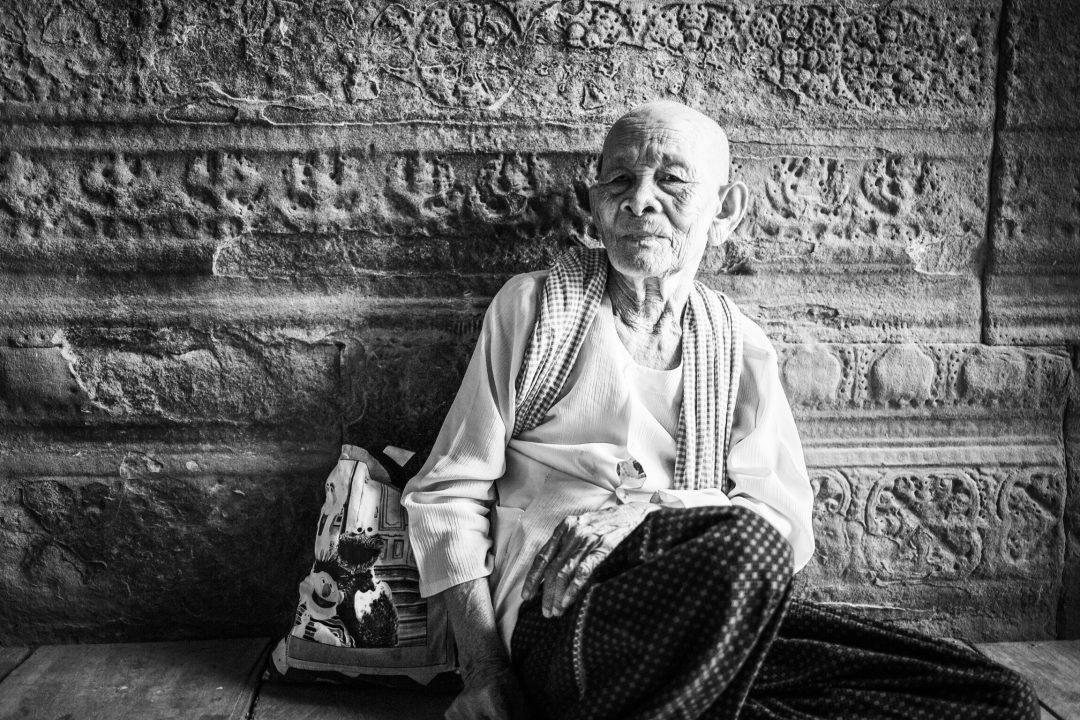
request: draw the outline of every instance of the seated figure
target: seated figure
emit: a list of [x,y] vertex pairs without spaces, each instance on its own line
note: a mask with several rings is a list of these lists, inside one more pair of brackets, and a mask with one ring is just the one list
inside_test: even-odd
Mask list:
[[793,417],[779,381],[776,354],[763,331],[726,298],[694,280],[707,246],[725,241],[746,212],[748,189],[729,178],[728,140],[716,122],[678,103],[660,102],[637,107],[614,123],[605,140],[589,204],[603,249],[569,249],[549,269],[512,277],[490,304],[475,352],[431,455],[404,495],[424,596],[441,595],[449,611],[465,682],[447,718],[733,718],[790,720],[828,718],[1035,718],[1035,695],[1024,679],[964,648],[790,597],[793,575],[813,556],[812,493]]

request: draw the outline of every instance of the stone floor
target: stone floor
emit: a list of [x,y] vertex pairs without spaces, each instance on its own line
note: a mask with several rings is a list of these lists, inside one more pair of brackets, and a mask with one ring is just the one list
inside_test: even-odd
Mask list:
[[[183,720],[187,718],[212,718],[223,720],[386,720],[393,718],[419,720],[440,719],[451,697],[387,689],[374,686],[290,685],[263,683],[261,679],[271,641],[264,639],[236,639],[230,640],[155,643],[45,646],[32,650],[21,648],[0,648],[0,720]],[[1044,707],[1043,718],[1080,719],[1080,641],[998,643],[978,646],[981,651],[1033,678]]]

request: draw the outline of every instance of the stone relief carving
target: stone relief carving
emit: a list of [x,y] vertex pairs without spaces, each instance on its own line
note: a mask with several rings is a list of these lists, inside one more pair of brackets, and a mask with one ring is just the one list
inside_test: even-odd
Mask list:
[[[691,97],[730,93],[733,79],[740,95],[754,97],[758,83],[772,90],[777,106],[815,103],[855,112],[928,108],[961,114],[993,102],[991,41],[996,21],[992,12],[949,13],[917,3],[859,10],[832,3],[754,5],[743,2],[634,3],[591,0],[450,3],[380,2],[359,6],[346,0],[248,0],[208,6],[166,0],[131,12],[101,0],[54,0],[38,5],[6,8],[0,43],[0,100],[23,102],[78,101],[99,112],[108,103],[167,106],[163,116],[179,121],[229,122],[222,108],[251,109],[250,102],[284,103],[291,110],[276,116],[266,105],[247,119],[286,123],[366,117],[370,105],[375,117],[440,111],[503,112],[526,118],[538,110],[553,118],[567,113],[608,114],[647,95]],[[580,63],[590,57],[616,71],[602,76]],[[529,101],[529,85],[543,85],[540,102]],[[288,98],[309,98],[296,106]]]
[[1057,468],[940,468],[925,469],[827,468],[811,470],[811,480],[815,493],[814,528],[818,546],[807,572],[813,582],[844,578],[882,585],[901,583],[907,585],[959,583],[976,575],[1037,574],[1063,543],[1060,525],[1064,474]]
[[879,478],[870,491],[866,509],[867,541],[874,571],[879,581],[901,580],[960,579],[970,574],[982,559],[982,538],[979,532],[981,492],[975,480],[963,471],[922,475],[906,473]]
[[17,152],[12,152],[0,160],[0,211],[11,219],[11,236],[23,237],[27,236],[36,237],[44,230],[52,228],[57,220],[55,208],[58,200],[58,188],[55,180],[44,165],[35,162]]
[[1062,544],[1063,531],[1060,520],[1062,515],[1065,492],[1062,473],[1037,470],[1030,472],[1011,476],[1003,483],[998,499],[998,516],[1001,521],[998,559],[1005,568],[1014,572],[1029,570],[1031,565],[1041,565],[1046,563],[1045,549]]
[[[232,237],[259,232],[269,243],[277,233],[331,234],[349,231],[379,235],[390,233],[429,237],[547,238],[592,243],[583,192],[595,175],[595,157],[581,153],[390,153],[337,149],[298,154],[215,150],[191,153],[9,153],[0,157],[0,221],[15,236],[29,238],[47,228],[59,235],[95,239]],[[784,156],[777,158],[737,158],[739,175],[756,191],[751,211],[725,249],[723,265],[714,257],[706,258],[709,272],[742,272],[757,266],[798,266],[833,263],[910,266],[924,273],[973,273],[981,240],[971,195],[977,192],[970,169],[951,162],[892,156],[882,160]],[[932,164],[939,182],[907,185],[900,168],[914,168],[920,178]],[[940,247],[929,265],[925,247]]]
[[186,194],[196,202],[205,206],[217,219],[217,237],[239,234],[250,228],[266,191],[266,181],[249,159],[239,154],[232,154],[218,151],[196,157],[188,165],[184,180]]
[[782,380],[793,405],[805,408],[898,408],[991,407],[1006,406],[1019,410],[1046,410],[1060,408],[1069,376],[1069,360],[1063,355],[1019,348],[1003,348],[974,345],[859,344],[853,345],[816,344],[812,345],[777,345]]
[[[803,257],[822,252],[822,241],[840,239],[877,261],[910,263],[921,272],[932,274],[953,274],[969,272],[977,265],[977,255],[981,245],[982,204],[970,169],[924,157],[892,154],[878,159],[861,160],[820,157],[781,157],[773,159],[767,175],[758,181],[759,168],[750,166],[742,174],[746,180],[765,191],[754,196],[751,208],[733,242],[744,245],[758,237],[761,245],[745,251],[762,261]],[[850,254],[835,259],[850,261]]]

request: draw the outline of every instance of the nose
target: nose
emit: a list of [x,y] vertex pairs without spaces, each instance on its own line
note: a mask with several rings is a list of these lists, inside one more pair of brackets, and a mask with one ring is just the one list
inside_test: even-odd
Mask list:
[[620,206],[621,209],[629,212],[636,217],[648,212],[658,212],[660,208],[656,197],[655,188],[652,178],[647,176],[643,176],[636,179],[626,193]]

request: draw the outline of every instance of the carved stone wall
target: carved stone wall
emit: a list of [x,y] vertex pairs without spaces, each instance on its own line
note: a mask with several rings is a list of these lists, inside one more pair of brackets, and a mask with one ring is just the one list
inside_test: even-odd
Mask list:
[[346,0],[251,0],[216,3],[45,0],[39,3],[0,2],[0,643],[272,633],[288,620],[323,480],[342,441],[424,447],[438,428],[469,357],[487,301],[510,275],[544,266],[563,246],[596,243],[584,202],[606,126],[628,108],[651,99],[678,99],[718,118],[732,135],[735,174],[752,188],[750,213],[729,243],[706,256],[701,279],[733,296],[771,334],[805,443],[816,495],[817,555],[800,579],[800,592],[935,632],[998,639],[1080,635],[1080,449],[1076,371],[1080,329],[1079,28],[1067,0],[606,1],[350,2]]

